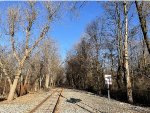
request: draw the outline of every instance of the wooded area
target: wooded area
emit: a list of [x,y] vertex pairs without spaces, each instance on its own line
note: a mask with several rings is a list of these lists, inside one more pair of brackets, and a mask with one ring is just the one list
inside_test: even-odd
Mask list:
[[[81,37],[80,41],[68,54],[66,67],[66,71],[67,83],[74,88],[87,90],[94,92],[99,95],[107,95],[107,88],[105,84],[104,77],[105,74],[111,74],[113,79],[113,84],[112,82],[110,93],[111,93],[111,97],[119,100],[123,100],[132,103],[141,103],[149,105],[150,97],[150,69],[149,36],[148,38],[149,30],[149,21],[150,17],[149,12],[150,11],[149,6],[150,6],[149,2],[134,2],[110,2],[102,3],[106,13],[106,15],[98,18],[89,24],[85,30],[85,33]],[[139,18],[139,25],[134,26],[132,20],[136,19],[135,18],[135,14],[131,11],[136,7],[136,13]]]
[[[150,105],[150,40],[149,34],[150,28],[150,2],[142,1],[128,2],[124,1],[120,2],[95,2],[104,8],[105,15],[97,18],[89,23],[81,36],[80,40],[67,54],[65,61],[62,61],[58,44],[54,39],[50,37],[51,24],[57,20],[63,12],[64,10],[74,15],[75,10],[81,9],[88,3],[84,2],[39,2],[42,8],[41,12],[37,9],[36,2],[25,2],[25,6],[21,9],[17,6],[9,6],[6,14],[1,14],[1,19],[0,23],[1,25],[0,32],[1,36],[0,39],[1,43],[0,48],[0,94],[9,101],[13,100],[15,97],[22,96],[30,92],[42,90],[47,90],[51,87],[57,86],[68,87],[90,91],[102,96],[107,95],[107,88],[105,84],[104,77],[105,74],[112,74],[112,83],[110,91],[111,97],[118,100],[127,101],[130,103],[137,103],[144,104],[148,106]],[[63,8],[69,5],[68,9]],[[138,20],[138,25],[134,23]],[[40,18],[44,19],[44,21],[38,19]]]
[[[37,18],[38,18],[43,15],[38,13],[38,11],[35,6],[36,2],[27,2],[26,4],[27,8],[20,10],[17,6],[15,7],[9,7],[7,13],[7,19],[6,26],[4,26],[7,30],[1,35],[6,35],[10,38],[10,42],[11,48],[3,47],[1,45],[1,57],[0,61],[1,73],[1,80],[0,84],[1,88],[0,90],[2,95],[8,96],[7,99],[9,101],[13,99],[15,94],[17,94],[17,96],[21,96],[28,93],[30,91],[36,91],[44,87],[45,88],[49,88],[49,85],[53,86],[56,82],[57,77],[61,75],[63,75],[63,69],[60,64],[61,60],[58,52],[57,43],[48,36],[47,34],[49,31],[51,22],[54,21],[59,9],[60,5],[60,2],[59,4],[48,2],[42,2],[43,6],[47,12],[47,16],[45,21],[40,21],[40,23],[37,23]],[[36,29],[37,32],[40,32],[36,34],[38,35],[34,35]],[[18,36],[18,32],[22,33],[23,34]],[[61,79],[60,76],[59,79]]]

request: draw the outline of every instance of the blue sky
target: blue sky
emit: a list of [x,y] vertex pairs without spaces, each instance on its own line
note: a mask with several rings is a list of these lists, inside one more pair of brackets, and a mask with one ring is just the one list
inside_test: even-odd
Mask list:
[[79,17],[78,18],[74,17],[72,19],[72,16],[65,14],[67,15],[63,15],[63,17],[58,21],[52,24],[52,27],[51,36],[58,42],[61,53],[62,59],[64,59],[68,50],[70,50],[73,46],[74,44],[78,42],[81,36],[84,32],[85,29],[87,25],[88,24],[93,20],[102,15],[103,15],[103,9],[100,4],[99,4],[96,2],[88,2],[78,11],[79,15]]
[[[74,44],[78,42],[82,34],[83,34],[86,27],[92,20],[96,19],[96,17],[100,17],[103,13],[103,9],[100,4],[99,4],[96,2],[86,2],[86,3],[81,9],[77,11],[79,15],[80,16],[76,17],[75,18],[74,13],[70,14],[67,13],[63,14],[62,12],[62,17],[56,21],[52,23],[51,28],[50,34],[53,39],[57,41],[60,50],[59,50],[63,60],[64,60],[68,50],[69,51],[72,48]],[[7,23],[7,12],[8,7],[15,6],[20,6],[24,8],[25,8],[26,5],[25,2],[19,2],[15,1],[17,2],[0,2],[1,11],[0,12],[2,18],[5,22],[3,23]],[[4,45],[9,46],[9,39],[6,35],[5,37],[4,35],[5,39],[1,39],[1,44]],[[23,33],[19,31],[18,36],[19,37],[23,36],[24,38]],[[44,16],[40,18],[39,19],[38,21],[43,21]],[[41,10],[43,8],[41,5],[37,7],[40,8],[37,10]],[[39,32],[35,30],[35,34],[36,36]],[[2,15],[4,12],[6,15]],[[3,27],[3,24],[0,25]],[[21,9],[22,11],[22,8]],[[7,37],[7,40],[6,38]]]
[[[102,6],[98,2],[94,1],[90,2],[86,2],[83,7],[78,10],[77,11],[79,15],[80,16],[76,17],[75,18],[74,13],[69,14],[67,13],[62,13],[62,17],[59,19],[58,19],[51,24],[50,34],[53,39],[56,40],[59,46],[59,51],[63,60],[64,60],[68,51],[78,42],[79,42],[80,38],[84,32],[84,31],[86,27],[91,21],[96,19],[98,17],[105,15],[105,12]],[[4,15],[2,15],[3,13],[7,14],[7,8],[10,6],[14,6],[18,5],[23,6],[24,9],[26,5],[25,2],[0,2],[0,13],[2,17],[2,18],[5,22],[7,19]],[[39,24],[40,22],[39,26],[45,22],[44,19],[46,18],[45,16],[45,12],[43,12],[42,13],[43,6],[39,4],[37,4],[37,10],[42,12],[41,14],[43,15],[42,17],[38,18]],[[9,45],[9,40],[8,40],[7,41],[5,37],[4,41],[3,39],[0,40],[2,43],[0,44]],[[40,32],[40,29],[35,29],[33,35],[38,37]],[[23,33],[19,31],[18,36],[19,37],[25,37]],[[137,24],[139,22],[136,22],[137,21],[137,17],[133,20],[132,24],[135,23]],[[134,10],[132,9],[134,12],[135,10],[134,8]],[[4,26],[2,25],[1,25],[2,27]],[[21,38],[20,38],[21,40],[23,39]],[[136,21],[134,20],[136,19]],[[10,38],[6,38],[8,39]]]

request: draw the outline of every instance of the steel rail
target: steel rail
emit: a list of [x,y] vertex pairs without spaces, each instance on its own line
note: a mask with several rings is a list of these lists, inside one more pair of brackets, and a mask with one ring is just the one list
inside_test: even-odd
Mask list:
[[59,94],[59,96],[53,110],[52,113],[56,113],[57,111],[58,106],[60,101],[60,99],[63,89],[62,89]]
[[54,91],[47,97],[43,100],[41,100],[43,101],[39,103],[36,107],[32,109],[29,113],[33,113],[42,105],[43,105],[44,102],[48,99],[55,93],[59,90],[56,90]]

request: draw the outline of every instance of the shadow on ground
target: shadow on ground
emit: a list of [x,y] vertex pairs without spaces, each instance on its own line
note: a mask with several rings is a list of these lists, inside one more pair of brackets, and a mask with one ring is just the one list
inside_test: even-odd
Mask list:
[[[83,102],[81,102],[82,100],[81,99],[71,98],[69,99],[65,97],[62,95],[61,96],[61,97],[66,99],[66,103],[67,102],[71,103],[85,110],[90,113],[94,113],[92,112],[95,111],[99,113],[106,113],[104,112],[103,112],[88,105]],[[90,107],[89,108],[93,109],[93,111],[90,110],[82,106]]]
[[72,98],[68,99],[67,98],[66,102],[73,103],[74,104],[79,102],[83,100],[80,99]]

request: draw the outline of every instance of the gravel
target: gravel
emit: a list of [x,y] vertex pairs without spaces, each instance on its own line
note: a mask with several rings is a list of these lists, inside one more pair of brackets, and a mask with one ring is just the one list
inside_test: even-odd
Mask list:
[[76,90],[68,89],[64,89],[63,93],[62,94],[61,100],[59,106],[59,112],[62,113],[150,113],[150,108],[146,108],[137,106],[129,105],[131,104],[124,103],[114,100],[110,99],[109,101],[107,98],[98,96],[88,92]]
[[16,99],[10,102],[5,101],[1,102],[0,103],[0,113],[27,113],[32,110],[35,106],[37,106],[40,102],[51,94],[53,89],[51,91],[47,92],[41,92],[30,94],[24,95],[26,96],[19,97]]
[[[61,96],[60,101],[57,107],[57,113],[150,113],[150,108],[148,107],[143,107],[135,106],[125,103],[120,102],[112,99],[108,100],[107,98],[98,96],[93,94],[93,93],[82,91],[71,89],[63,89],[62,95]],[[11,102],[7,102],[7,101],[0,102],[0,113],[28,113],[34,108],[43,100],[50,95],[51,95],[54,90],[58,90],[56,89],[52,89],[51,91],[47,92],[41,92],[30,94],[20,97],[16,99]],[[49,113],[53,110],[54,107],[58,97],[58,93],[54,93],[51,98],[50,98],[41,106],[39,110],[36,111],[39,113]]]

